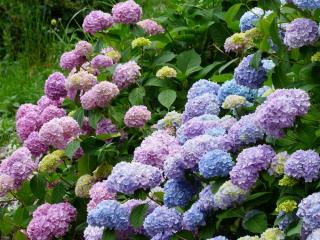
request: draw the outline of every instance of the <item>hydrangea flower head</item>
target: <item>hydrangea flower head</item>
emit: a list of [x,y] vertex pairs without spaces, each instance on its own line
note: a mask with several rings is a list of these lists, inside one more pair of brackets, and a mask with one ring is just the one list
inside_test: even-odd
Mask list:
[[86,174],[82,176],[77,180],[75,188],[75,192],[76,196],[82,198],[89,197],[89,191],[91,188],[94,182],[94,177],[88,174]]
[[127,127],[134,128],[140,128],[144,126],[146,122],[150,120],[151,118],[151,113],[147,108],[146,106],[141,105],[139,106],[134,106],[129,109],[126,113],[124,117],[124,122]]
[[128,1],[118,3],[113,6],[112,10],[112,14],[113,18],[116,23],[130,24],[134,24],[138,22],[140,19],[142,14],[142,10],[141,7],[132,0],[126,0]]
[[197,227],[206,225],[205,224],[205,215],[201,210],[200,204],[197,202],[196,202],[183,214],[182,225],[184,229],[191,230],[191,231],[197,229]]
[[193,195],[195,192],[195,186],[189,182],[185,180],[180,180],[170,179],[165,183],[164,188],[164,202],[165,206],[170,207],[168,208],[180,206],[181,207],[186,206],[191,199]]
[[294,211],[297,207],[297,202],[293,200],[286,200],[282,202],[277,206],[276,211],[277,212],[282,212],[289,213]]
[[91,60],[91,64],[93,68],[98,69],[107,68],[113,65],[113,60],[112,58],[105,55],[100,54],[96,56]]
[[78,55],[82,56],[87,57],[93,52],[93,48],[91,44],[92,43],[90,43],[86,41],[78,41],[76,45],[74,50]]
[[249,102],[253,100],[256,96],[257,92],[256,89],[253,89],[237,84],[235,80],[229,80],[231,81],[226,81],[220,88],[218,92],[218,96],[220,104],[221,103],[223,103],[226,97],[230,95],[237,95],[245,97]]
[[84,231],[84,239],[87,240],[102,240],[103,233],[104,229],[103,227],[98,227],[90,226],[91,225],[87,226],[85,230]]
[[201,211],[205,213],[209,212],[210,210],[215,209],[214,196],[214,195],[211,188],[212,188],[211,185],[208,185],[203,188],[203,189],[199,194],[198,204],[200,204]]
[[40,114],[41,110],[37,105],[29,104],[21,104],[16,113],[16,120],[18,120],[23,117],[27,114],[31,112],[35,112],[36,114]]
[[263,9],[256,7],[252,9],[243,14],[241,18],[240,19],[240,28],[242,32],[246,31],[255,27],[258,21],[263,15],[267,15],[270,14],[270,11],[266,12]]
[[184,172],[185,168],[186,168],[184,164],[184,160],[180,152],[177,153],[169,155],[168,156],[165,160],[164,165],[164,173],[167,178],[172,179],[183,179],[184,177]]
[[320,239],[320,228],[315,230],[308,236],[307,240],[315,240]]
[[60,164],[64,155],[64,151],[60,150],[58,150],[46,155],[46,156],[42,158],[38,165],[38,170],[39,172],[50,173],[55,171],[56,169]]
[[242,107],[246,105],[247,103],[247,101],[245,97],[237,95],[230,95],[226,97],[226,98],[222,104],[222,108],[227,109],[234,109]]
[[25,141],[24,144],[25,147],[29,149],[33,156],[37,157],[47,152],[48,150],[48,146],[41,140],[38,132],[32,132]]
[[234,164],[232,158],[230,154],[224,151],[217,149],[214,150],[209,152],[204,155],[200,160],[198,164],[199,166],[199,170],[200,174],[206,178],[219,177],[223,177],[228,176],[229,172],[232,168]]
[[94,34],[99,31],[102,31],[112,26],[114,21],[112,16],[110,14],[102,12],[103,11],[97,10],[89,13],[84,19],[82,26],[84,31],[90,33],[90,34]]
[[120,52],[117,51],[111,47],[106,47],[108,48],[105,48],[101,50],[101,54],[103,54],[113,59],[113,63],[115,64],[118,63],[121,57],[121,56]]
[[318,153],[313,150],[309,150],[305,151],[303,150],[299,150],[295,152],[286,160],[285,165],[285,174],[291,177],[298,179],[302,178],[307,182],[311,182],[315,180],[319,179],[320,175],[319,176],[320,166],[320,157]]
[[157,128],[162,130],[168,128],[173,127],[177,128],[181,126],[182,123],[181,114],[175,111],[170,111],[172,112],[168,112],[164,117],[165,118],[160,119],[157,123]]
[[318,0],[289,0],[293,3],[298,7],[304,10],[309,9],[319,9],[320,7],[320,1]]
[[268,170],[268,173],[271,175],[283,175],[284,173],[284,168],[286,160],[291,156],[286,152],[279,152],[272,160],[270,166]]
[[304,18],[298,18],[288,24],[286,28],[284,40],[284,44],[293,49],[295,48],[299,48],[308,45],[312,45],[319,39],[318,24],[314,21],[310,19]]
[[191,99],[193,99],[201,95],[208,93],[215,95],[217,95],[220,87],[220,85],[214,82],[209,81],[205,79],[201,79],[197,81],[191,86],[191,87],[188,92],[187,98],[190,100]]
[[268,228],[266,231],[261,234],[261,238],[259,239],[264,240],[283,240],[285,239],[285,235],[284,232],[277,228]]
[[13,177],[4,173],[0,173],[0,197],[3,197],[6,193],[15,188],[15,182],[13,178]]
[[58,118],[66,116],[66,113],[64,109],[57,107],[53,105],[50,105],[44,109],[43,110],[40,115],[41,126],[42,125],[48,122],[54,118]]
[[136,82],[138,78],[141,74],[140,73],[140,66],[134,61],[130,61],[128,62],[123,64],[119,64],[117,65],[115,70],[114,71],[112,78],[113,83],[117,85],[120,88],[118,89],[123,89],[128,87]]
[[175,209],[173,208],[168,208],[164,206],[159,206],[150,214],[145,218],[143,226],[149,236],[152,237],[158,234],[166,232],[170,232],[173,233],[179,231],[181,228],[182,215]]
[[81,56],[73,50],[68,52],[63,53],[60,59],[60,67],[63,69],[71,71],[74,68],[76,68],[82,65],[86,60],[86,58]]
[[63,74],[59,72],[55,72],[49,76],[45,83],[45,92],[46,96],[52,100],[58,100],[67,96],[67,92],[65,86],[65,78]]
[[116,192],[108,188],[107,180],[103,180],[105,181],[95,183],[91,188],[89,191],[90,201],[88,204],[88,211],[89,211],[93,209],[101,202],[105,200],[110,200],[115,199],[116,195]]
[[98,83],[97,78],[96,76],[86,71],[81,70],[77,72],[70,74],[66,80],[66,88],[68,91],[75,90],[80,90],[87,91],[92,88],[92,87]]
[[159,34],[164,33],[165,29],[164,31],[163,27],[153,20],[151,19],[147,19],[137,22],[137,25],[143,29],[147,34],[151,35],[155,35]]
[[131,42],[131,46],[134,50],[134,48],[140,48],[152,46],[151,45],[152,42],[148,39],[143,37],[140,37],[135,39]]
[[158,130],[147,137],[143,140],[140,146],[135,149],[134,154],[134,161],[149,165],[158,167],[158,168],[162,169],[165,161],[167,157],[180,151],[181,147],[178,142],[177,139],[169,134],[164,130]]
[[47,107],[51,105],[53,105],[57,107],[61,107],[62,103],[64,99],[63,98],[58,100],[52,100],[50,99],[45,95],[41,97],[37,102],[37,106],[39,107],[40,111],[44,110]]
[[103,118],[97,123],[96,130],[96,135],[106,134],[110,134],[117,133],[118,131],[117,126],[112,123],[111,119]]
[[31,133],[38,130],[41,125],[40,116],[39,117],[39,112],[33,111],[28,111],[24,116],[19,118],[16,122],[16,130],[18,135],[21,140],[26,140]]
[[93,209],[88,213],[87,221],[89,225],[94,226],[101,227],[105,227],[111,229],[115,227],[116,211],[121,207],[119,202],[118,202],[114,200],[105,200],[100,203]]
[[234,73],[234,78],[237,84],[256,89],[262,86],[263,82],[267,79],[267,72],[263,66],[260,61],[258,68],[254,68],[252,65],[251,67],[251,62],[254,56],[255,55],[251,54],[244,58],[243,59],[235,70]]
[[177,74],[176,70],[173,68],[166,66],[163,67],[156,72],[156,77],[161,78],[159,79],[172,78],[176,78]]

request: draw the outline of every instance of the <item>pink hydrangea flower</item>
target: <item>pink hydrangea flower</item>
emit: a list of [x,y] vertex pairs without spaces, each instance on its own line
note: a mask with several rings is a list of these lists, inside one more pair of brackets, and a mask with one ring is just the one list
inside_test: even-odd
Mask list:
[[129,109],[126,113],[124,119],[124,123],[125,123],[127,127],[134,128],[139,128],[144,126],[146,122],[150,120],[151,118],[151,112],[146,108],[148,107],[144,106],[140,105],[142,106],[134,106]]
[[47,107],[51,105],[58,107],[61,107],[62,103],[64,99],[65,98],[62,98],[58,100],[52,100],[50,99],[45,95],[41,97],[37,102],[37,104],[40,109],[40,111],[42,111]]
[[140,21],[136,24],[140,27],[148,34],[151,35],[155,35],[160,34],[165,32],[163,31],[165,31],[163,27],[153,20],[149,19],[145,19],[145,20]]
[[115,22],[120,23],[129,24],[133,24],[137,23],[140,19],[142,14],[142,8],[132,0],[128,0],[128,1],[118,3],[112,7],[112,15]]
[[113,65],[113,61],[110,57],[100,54],[98,55],[91,60],[91,64],[93,68],[98,69],[105,68],[109,67]]
[[4,196],[6,193],[13,189],[14,189],[14,179],[10,176],[4,173],[1,173],[0,176],[0,197]]
[[89,33],[91,34],[95,34],[96,32],[104,30],[111,27],[113,24],[113,19],[111,15],[107,13],[105,13],[101,11],[92,11],[86,16],[83,22],[83,24],[82,26],[84,31]]
[[57,118],[65,116],[66,114],[65,110],[61,108],[59,108],[53,105],[50,105],[43,110],[40,115],[40,120],[42,125],[47,122],[48,122],[54,118]]
[[78,53],[78,55],[83,57],[87,57],[93,52],[93,48],[91,44],[92,43],[90,43],[86,41],[79,41],[76,45],[74,50],[77,55]]
[[38,114],[40,113],[40,110],[38,106],[33,104],[22,104],[18,109],[16,115],[16,120],[18,120],[23,117],[30,112],[34,112]]
[[107,181],[106,180],[104,181],[95,183],[92,187],[89,192],[90,198],[91,198],[89,204],[88,202],[87,210],[89,211],[93,209],[101,202],[105,200],[111,200],[116,198],[116,194],[115,192],[108,189],[107,185]]
[[122,64],[118,64],[116,68],[115,69],[112,79],[113,83],[115,84],[121,89],[127,88],[129,86],[135,83],[138,78],[141,74],[140,73],[140,66],[134,61],[129,61],[129,62]]
[[60,67],[63,69],[71,71],[74,68],[76,68],[82,65],[86,60],[86,58],[81,56],[78,54],[73,50],[68,52],[63,53],[60,59]]
[[52,100],[58,100],[61,98],[62,98],[66,97],[67,93],[65,86],[65,78],[63,74],[59,72],[55,72],[49,76],[45,83],[45,93],[48,98]]
[[16,130],[19,137],[23,141],[27,139],[30,133],[34,132],[32,131],[37,131],[41,125],[40,117],[39,112],[34,111],[30,111],[16,121]]
[[48,146],[41,140],[38,132],[32,132],[28,137],[24,143],[24,146],[29,149],[33,156],[37,157],[47,152],[48,150]]

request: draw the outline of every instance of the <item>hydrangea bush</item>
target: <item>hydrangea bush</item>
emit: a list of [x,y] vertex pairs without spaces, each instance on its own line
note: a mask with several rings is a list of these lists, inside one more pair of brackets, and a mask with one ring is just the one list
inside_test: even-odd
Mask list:
[[190,1],[184,4],[176,3],[176,9],[170,9],[165,15],[152,19],[144,18],[143,6],[132,0],[116,3],[109,11],[93,10],[83,19],[82,29],[87,40],[79,40],[59,58],[61,71],[51,73],[45,83],[43,96],[35,103],[27,103],[20,106],[16,114],[16,130],[22,146],[0,163],[0,236],[11,236],[15,239],[45,240],[54,239],[83,239],[87,240],[126,239],[276,240],[319,239],[320,211],[319,101],[319,53],[317,49],[319,45],[318,21],[320,8],[318,1],[249,1],[246,5],[239,1]]

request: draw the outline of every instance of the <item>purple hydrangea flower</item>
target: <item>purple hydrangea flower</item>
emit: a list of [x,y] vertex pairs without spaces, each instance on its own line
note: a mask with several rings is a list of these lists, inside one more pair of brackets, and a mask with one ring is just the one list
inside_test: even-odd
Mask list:
[[214,198],[215,207],[222,210],[232,207],[238,204],[239,204],[245,200],[249,192],[235,185],[230,181],[228,181],[221,185],[221,186],[217,192],[215,193]]
[[24,144],[25,147],[29,149],[33,156],[37,157],[40,156],[48,151],[48,146],[41,140],[38,132],[32,132],[25,141]]
[[11,190],[15,188],[15,182],[13,178],[11,176],[4,173],[0,173],[0,197],[2,197]]
[[298,18],[293,21],[286,26],[286,30],[284,40],[284,44],[288,46],[290,48],[299,48],[308,45],[312,45],[319,39],[318,24],[314,21],[310,19],[302,18]]
[[190,99],[192,99],[204,94],[209,93],[216,95],[218,94],[218,91],[220,87],[220,85],[214,82],[209,81],[205,79],[200,79],[192,85],[188,92],[187,98]]
[[95,108],[98,107],[102,108],[109,104],[119,93],[119,91],[118,87],[114,84],[106,81],[103,81],[98,84],[94,86],[88,91],[80,97],[82,107],[87,110],[90,110]]
[[182,217],[181,215],[176,209],[172,208],[168,208],[164,206],[159,206],[150,214],[145,218],[143,226],[149,236],[152,237],[158,234],[164,233],[166,232],[170,232],[173,234],[181,229],[181,225]]
[[39,117],[39,112],[33,111],[28,111],[24,116],[19,118],[16,122],[16,130],[18,135],[21,140],[26,140],[31,133],[38,130],[41,125],[40,116]]
[[242,32],[249,30],[255,27],[260,18],[264,15],[268,15],[270,12],[271,11],[266,12],[262,9],[257,7],[254,8],[244,13],[240,19],[240,28]]
[[182,224],[183,228],[188,230],[193,231],[197,229],[197,227],[202,226],[204,226],[206,222],[205,221],[205,215],[201,210],[200,204],[197,202],[196,202],[183,214]]
[[91,44],[92,43],[90,43],[86,41],[79,41],[76,45],[74,50],[76,54],[77,54],[83,57],[87,57],[93,52],[93,48]]
[[219,177],[223,177],[228,176],[228,175],[232,168],[234,164],[232,158],[230,154],[224,151],[217,149],[214,150],[206,153],[200,160],[198,164],[199,166],[199,170],[200,174],[206,178]]
[[101,202],[105,200],[111,200],[116,198],[116,192],[108,188],[106,179],[105,181],[95,183],[92,187],[89,192],[90,200],[87,207],[88,211],[92,210],[93,209]]
[[207,185],[207,186],[203,188],[203,189],[199,194],[199,198],[197,202],[200,204],[201,211],[205,213],[209,212],[210,210],[215,209],[214,196],[211,185]]
[[78,71],[80,72],[71,72],[66,80],[66,88],[69,92],[68,93],[71,91],[76,91],[78,90],[87,91],[89,90],[98,83],[97,78],[96,76],[86,71],[82,70]]
[[179,206],[181,207],[186,206],[191,199],[195,193],[195,186],[189,182],[185,180],[180,180],[170,179],[165,183],[164,188],[164,202],[165,206],[170,207],[175,207]]
[[120,23],[129,24],[133,24],[137,23],[140,19],[142,14],[142,8],[132,0],[128,0],[128,1],[118,3],[113,6],[112,11],[112,15],[115,22]]
[[107,68],[113,65],[113,61],[112,58],[101,54],[100,54],[96,56],[91,60],[91,63],[92,67],[96,69]]
[[291,177],[299,179],[299,178],[303,178],[306,182],[311,182],[318,179],[320,176],[320,157],[318,153],[313,150],[309,150],[305,151],[301,150],[297,150],[299,151],[294,152],[287,160],[285,163],[285,174]]
[[90,34],[94,34],[99,31],[102,31],[106,29],[111,27],[113,24],[113,18],[109,13],[105,13],[99,10],[95,11],[93,11],[88,14],[85,18],[82,25],[84,31],[90,33]]
[[85,57],[83,57],[79,55],[73,50],[74,51],[71,51],[63,53],[60,59],[60,67],[63,69],[71,71],[72,69],[80,66],[86,61]]
[[258,146],[245,149],[238,155],[236,164],[233,168],[230,173],[230,178],[233,184],[237,185],[243,189],[248,190],[253,186],[254,186],[259,175],[259,172],[268,168],[272,160],[275,156],[275,152],[270,146],[266,145],[258,145]]
[[261,87],[265,80],[267,80],[267,71],[265,70],[260,62],[259,66],[256,69],[250,65],[253,58],[253,54],[246,56],[240,63],[239,66],[235,69],[234,74],[234,78],[237,84],[256,89]]
[[160,34],[165,32],[165,29],[164,31],[163,27],[153,20],[149,19],[147,19],[137,22],[137,25],[143,29],[147,34],[151,35],[155,35]]
[[158,167],[158,168],[162,169],[165,161],[167,157],[178,152],[181,147],[178,142],[177,139],[170,135],[164,130],[158,130],[151,135],[145,138],[142,142],[140,146],[135,149],[134,154],[134,161],[149,165]]
[[17,121],[26,115],[31,112],[34,112],[36,114],[40,114],[40,109],[37,105],[29,104],[22,104],[18,109],[16,115],[16,119]]
[[216,237],[208,239],[206,240],[227,240],[229,239],[223,236],[216,236]]
[[22,182],[28,178],[37,167],[37,164],[32,160],[32,156],[30,151],[25,147],[20,147],[22,148],[17,149],[12,155],[1,162],[0,167],[0,172],[1,174],[5,174],[13,178],[14,182],[14,186],[16,187],[20,186]]
[[51,105],[47,107],[41,112],[40,117],[41,125],[42,125],[47,122],[48,122],[54,118],[59,118],[65,116],[66,114],[65,110],[61,108],[57,107],[53,105]]
[[317,229],[313,231],[312,232],[308,237],[307,240],[316,240],[320,239],[320,228]]
[[49,76],[45,83],[45,92],[46,96],[52,100],[58,100],[67,96],[67,92],[65,86],[65,78],[63,74],[59,72],[55,72]]
[[185,106],[185,111],[183,115],[183,122],[185,122],[189,120],[194,117],[200,116],[204,114],[207,114],[218,115],[220,111],[220,107],[217,96],[213,94],[207,93],[202,95],[201,95],[192,99],[188,100]]
[[52,100],[50,99],[45,95],[41,97],[37,102],[38,107],[40,108],[40,111],[42,111],[47,107],[51,105],[58,107],[61,107],[61,105],[63,101],[63,99],[56,100]]
[[125,162],[121,162],[114,166],[111,174],[107,180],[107,186],[112,190],[123,193],[128,195],[133,194],[135,190],[142,189],[147,189],[152,188],[158,185],[162,180],[161,170],[155,167],[136,162],[129,163]]
[[139,128],[144,127],[145,123],[151,119],[151,113],[147,108],[146,106],[141,105],[139,106],[134,106],[129,109],[126,113],[124,118],[124,122],[127,127],[134,128]]
[[31,221],[28,226],[27,231],[28,237],[32,240],[41,240],[45,239],[58,238],[63,236],[68,231],[70,223],[75,220],[76,216],[76,210],[71,204],[67,203],[50,204],[46,203],[38,207],[34,213],[33,212],[33,217]]
[[168,157],[165,159],[164,166],[164,173],[167,178],[172,179],[183,179],[184,177],[184,171],[186,168],[185,163],[184,165],[184,160],[180,152],[177,152],[177,153],[166,156]]
[[141,74],[140,73],[140,66],[134,61],[129,61],[129,62],[122,64],[118,64],[115,69],[113,74],[112,79],[113,83],[115,84],[121,89],[127,88],[129,86],[135,83],[138,78]]
[[103,227],[98,227],[90,226],[91,225],[87,226],[85,230],[84,231],[84,239],[87,240],[102,240],[103,233],[104,229]]
[[117,133],[118,131],[117,126],[112,123],[111,119],[103,118],[97,123],[96,130],[96,135],[105,134],[110,134]]
[[290,1],[298,7],[304,10],[307,9],[319,9],[320,7],[320,1],[318,0],[288,0]]
[[310,105],[310,99],[308,93],[303,90],[299,89],[278,89],[273,93],[269,95],[264,103],[257,107],[255,115],[256,120],[259,125],[266,133],[278,138],[284,135],[283,128],[292,127],[295,121],[295,117],[304,115],[308,112]]

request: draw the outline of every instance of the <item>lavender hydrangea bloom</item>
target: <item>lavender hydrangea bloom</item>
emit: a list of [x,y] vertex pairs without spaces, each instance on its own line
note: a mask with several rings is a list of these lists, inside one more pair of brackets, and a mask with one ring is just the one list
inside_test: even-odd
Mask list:
[[284,169],[285,163],[290,156],[286,151],[285,151],[277,154],[272,160],[269,168],[268,171],[269,174],[272,175],[280,176],[284,174]]
[[98,204],[93,210],[89,211],[87,219],[88,224],[92,226],[104,227],[109,228],[111,229],[115,227],[115,222],[116,214],[115,214],[118,208],[120,208],[120,203],[114,200],[105,200]]
[[209,212],[210,210],[215,209],[214,196],[214,195],[211,188],[212,188],[211,185],[208,185],[203,188],[203,189],[199,194],[199,198],[197,202],[200,204],[201,211],[205,213]]
[[37,105],[29,104],[22,104],[18,109],[16,113],[16,119],[17,121],[28,114],[28,113],[33,112],[36,114],[40,114],[41,110]]
[[195,192],[195,186],[189,182],[185,180],[180,180],[170,179],[165,183],[164,188],[164,202],[165,206],[170,207],[175,207],[179,206],[181,207],[186,206],[191,199]]
[[260,62],[258,67],[256,68],[255,68],[251,66],[251,62],[254,56],[253,54],[246,56],[240,63],[239,66],[235,69],[234,74],[234,78],[237,84],[256,89],[261,87],[263,83],[267,78],[267,71],[265,70]]
[[32,111],[27,112],[24,116],[19,118],[16,122],[16,130],[18,135],[21,140],[26,140],[31,133],[38,130],[41,125],[39,113],[40,112]]
[[292,2],[298,7],[304,10],[307,9],[319,9],[320,7],[320,1],[318,0],[291,0],[291,2]]
[[244,201],[248,194],[248,191],[245,190],[235,185],[230,181],[227,181],[222,185],[216,193],[215,192],[214,199],[215,207],[222,210],[229,208]]
[[140,66],[134,61],[129,61],[129,62],[122,64],[118,64],[115,69],[113,74],[112,79],[113,83],[115,84],[121,89],[127,88],[129,86],[135,83],[138,78],[141,74],[140,73]]
[[201,210],[200,204],[197,202],[193,204],[190,209],[185,212],[184,211],[182,222],[182,227],[185,229],[192,231],[196,229],[200,226],[204,226],[205,224],[205,215]]
[[227,240],[229,239],[223,236],[216,236],[216,237],[208,239],[206,240]]
[[230,178],[233,184],[237,185],[243,189],[248,190],[255,184],[261,170],[266,170],[269,166],[271,162],[275,155],[274,150],[270,146],[266,145],[258,145],[258,146],[245,149],[238,155],[236,164],[233,168],[230,173]]
[[81,66],[86,60],[86,58],[79,55],[73,50],[68,52],[63,53],[60,59],[60,67],[63,69],[71,71],[74,68]]
[[78,41],[76,45],[74,51],[79,55],[84,57],[88,57],[93,51],[93,47],[92,47],[91,43],[90,43],[86,41]]
[[39,107],[40,111],[42,111],[47,107],[51,105],[58,107],[60,107],[62,103],[63,99],[56,100],[52,100],[48,98],[48,97],[44,95],[44,96],[41,97],[37,102],[37,106]]
[[96,129],[96,135],[105,134],[110,134],[117,133],[118,131],[117,126],[112,123],[111,119],[102,118],[97,124]]
[[170,155],[167,157],[164,163],[164,173],[167,178],[172,179],[183,179],[184,177],[184,169],[186,168],[184,164],[184,160],[180,152],[177,152],[177,153]]
[[287,160],[285,163],[285,174],[291,177],[299,179],[299,178],[303,178],[306,182],[311,182],[318,179],[320,176],[319,171],[320,173],[320,157],[318,153],[313,150],[309,150],[305,151],[301,150],[297,150],[299,151],[294,152]]
[[218,98],[220,103],[223,103],[226,97],[230,95],[237,95],[245,97],[248,100],[246,101],[251,101],[256,97],[257,91],[256,89],[252,89],[241,85],[238,85],[235,80],[229,80],[231,81],[226,81],[220,88],[218,92]]
[[256,122],[254,114],[250,114],[248,115],[242,116],[240,120],[233,125],[229,130],[227,136],[230,140],[232,147],[233,150],[237,150],[241,147],[245,145],[251,144],[263,139],[264,135],[264,132],[259,126]]
[[143,226],[149,236],[152,237],[158,234],[164,233],[167,232],[175,233],[175,232],[180,230],[181,228],[182,215],[175,209],[173,208],[170,209],[164,206],[159,206],[150,214],[145,218]]
[[28,226],[27,231],[28,237],[32,240],[40,240],[63,237],[68,230],[70,223],[75,220],[76,216],[76,210],[71,204],[67,203],[50,204],[46,203],[38,207],[34,213],[33,212],[33,217],[31,221]]
[[135,149],[134,154],[134,161],[149,165],[158,167],[158,168],[162,169],[165,161],[167,157],[180,151],[181,147],[178,142],[177,139],[172,136],[163,130],[158,130],[151,135],[145,138],[142,142],[140,146]]
[[107,68],[113,65],[113,61],[112,58],[101,54],[100,54],[96,56],[91,60],[91,66],[96,69]]
[[120,23],[129,24],[133,24],[137,23],[140,19],[142,14],[142,10],[141,7],[132,0],[128,0],[128,1],[118,3],[113,6],[112,11],[112,15],[115,22]]
[[230,154],[224,151],[217,149],[214,150],[209,152],[204,155],[200,160],[198,164],[199,166],[199,170],[200,174],[206,178],[219,177],[223,177],[228,176],[228,175],[232,168],[234,164],[232,158]]
[[318,25],[315,21],[309,19],[303,18],[298,18],[293,21],[286,26],[286,30],[284,40],[284,44],[288,46],[290,48],[299,48],[307,45],[311,45],[315,43],[319,38]]
[[204,114],[207,114],[218,115],[220,111],[220,108],[217,96],[209,93],[208,93],[201,95],[192,99],[188,100],[185,106],[185,111],[183,115],[183,122],[185,122],[193,118],[194,117],[200,116]]
[[156,35],[159,34],[164,33],[165,29],[164,31],[163,27],[153,20],[149,19],[147,19],[137,22],[137,25],[143,29],[146,33],[152,36],[152,35]]
[[94,86],[88,91],[80,97],[82,107],[87,110],[89,110],[93,109],[97,107],[103,108],[104,107],[108,104],[119,94],[119,90],[117,86],[114,84],[107,81],[103,81],[98,84]]
[[320,192],[316,192],[303,199],[298,206],[297,216],[302,219],[303,223],[303,229],[304,235],[308,235],[314,230],[320,228],[320,217],[318,213],[319,213],[320,209]]
[[7,193],[11,190],[15,188],[15,185],[14,180],[11,176],[4,173],[0,173],[0,197],[4,196]]
[[97,78],[96,76],[86,71],[82,70],[78,71],[80,72],[71,72],[66,80],[66,88],[69,92],[71,91],[75,91],[80,90],[84,91],[84,92],[89,90],[95,85],[98,83]]
[[101,202],[105,200],[111,200],[116,198],[116,192],[108,188],[108,185],[107,180],[103,180],[105,181],[95,183],[92,187],[89,192],[90,200],[87,207],[89,211],[93,209]]
[[202,135],[187,141],[183,146],[182,149],[182,155],[184,159],[184,163],[186,168],[189,169],[193,169],[198,163],[202,157],[204,155],[208,152],[213,150],[216,149],[225,149],[224,143],[220,137],[213,137],[209,135]]
[[135,190],[142,189],[147,189],[152,188],[158,185],[162,180],[162,172],[158,168],[140,163],[136,162],[129,163],[125,162],[121,162],[114,166],[111,174],[107,180],[107,186],[112,190],[123,193],[128,195],[133,194]]
[[140,105],[138,106],[134,106],[129,109],[126,113],[124,117],[124,122],[127,127],[134,128],[139,128],[144,127],[145,123],[151,119],[151,113],[147,108],[146,106]]
[[87,226],[85,230],[84,231],[84,239],[87,240],[102,240],[102,239],[104,228],[102,227],[89,226],[91,225]]
[[45,83],[45,92],[46,96],[52,100],[58,100],[67,96],[67,92],[65,86],[65,78],[63,74],[59,72],[55,72],[49,76]]
[[256,24],[261,17],[266,14],[267,15],[271,11],[265,12],[263,9],[256,7],[252,9],[243,14],[243,15],[240,19],[240,28],[242,32],[249,30],[255,27]]
[[32,132],[25,141],[24,144],[25,147],[29,149],[29,150],[33,156],[37,157],[47,152],[48,150],[48,146],[41,140],[38,132]]
[[111,15],[98,10],[99,11],[93,11],[88,14],[85,18],[82,25],[84,31],[90,33],[90,34],[94,34],[99,31],[102,31],[112,26],[114,21]]
[[310,98],[307,92],[303,90],[299,89],[278,89],[273,93],[269,95],[264,103],[257,107],[255,114],[256,120],[259,125],[266,133],[278,138],[280,138],[283,134],[283,128],[292,127],[294,123],[295,117],[304,115],[308,112],[310,105]]
[[320,228],[319,228],[315,230],[308,236],[307,240],[316,240],[320,239]]
[[53,105],[51,105],[42,110],[40,117],[41,125],[48,122],[54,118],[59,118],[65,116],[66,114],[65,110],[61,108],[57,107]]
[[204,94],[209,93],[216,95],[218,94],[218,91],[220,87],[220,85],[214,82],[209,81],[205,79],[200,79],[192,85],[188,92],[187,98],[190,100],[191,99],[193,99],[199,96]]

